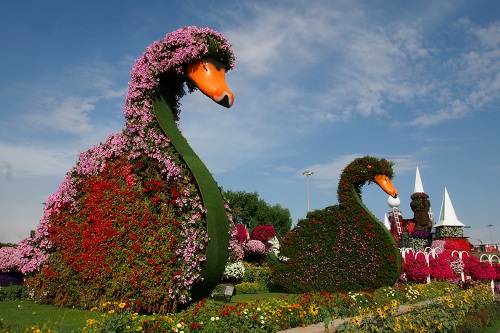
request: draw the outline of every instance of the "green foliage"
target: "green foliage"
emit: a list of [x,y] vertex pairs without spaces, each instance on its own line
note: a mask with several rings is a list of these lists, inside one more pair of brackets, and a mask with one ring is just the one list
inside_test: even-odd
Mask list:
[[26,288],[24,286],[20,285],[8,285],[10,286],[0,287],[0,301],[18,300],[27,299],[29,298],[26,292]]
[[234,223],[241,223],[248,229],[253,229],[258,226],[263,225],[270,225],[274,227],[277,237],[280,239],[290,230],[292,222],[290,212],[288,209],[284,208],[279,204],[272,206],[267,203],[262,199],[260,199],[257,192],[234,191],[228,190],[223,192],[227,199],[232,210],[232,215]]
[[270,271],[268,266],[266,263],[260,264],[251,263],[247,262],[244,262],[245,269],[245,273],[243,277],[243,282],[261,282],[265,284],[270,281]]
[[238,293],[242,293],[255,294],[263,292],[269,292],[269,291],[266,285],[258,282],[243,282],[235,286],[237,290]]
[[361,187],[367,182],[373,181],[375,176],[380,174],[393,177],[392,164],[386,160],[369,157],[357,158],[345,168],[341,175],[338,190],[339,205],[311,212],[286,236],[281,244],[280,255],[289,259],[283,264],[269,260],[273,280],[291,292],[302,292],[325,291],[331,292],[344,291],[370,290],[383,286],[393,285],[401,273],[401,258],[394,239],[380,221],[373,216],[361,202]]

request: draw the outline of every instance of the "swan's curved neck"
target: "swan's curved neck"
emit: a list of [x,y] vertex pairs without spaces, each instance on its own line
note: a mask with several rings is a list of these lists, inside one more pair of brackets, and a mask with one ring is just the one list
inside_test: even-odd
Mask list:
[[193,299],[196,299],[204,296],[194,294],[197,291],[201,291],[215,287],[220,277],[219,273],[224,270],[225,260],[220,260],[220,258],[227,258],[229,238],[227,218],[225,203],[218,185],[205,165],[189,145],[186,139],[179,130],[176,121],[177,115],[175,111],[177,105],[171,105],[176,102],[176,92],[168,89],[169,85],[165,82],[160,90],[161,93],[153,100],[153,111],[160,126],[191,172],[196,182],[204,208],[206,209],[205,221],[207,226],[207,232],[210,239],[209,243],[206,248],[206,260],[203,266],[201,274],[205,279],[199,282],[200,286],[193,288]]
[[338,190],[338,197],[339,203],[342,207],[347,208],[351,210],[355,210],[359,211],[359,213],[363,212],[367,214],[372,218],[377,221],[379,220],[373,214],[365,205],[362,201],[361,190],[362,186],[366,183],[361,183],[355,184],[349,181],[349,179],[340,179]]

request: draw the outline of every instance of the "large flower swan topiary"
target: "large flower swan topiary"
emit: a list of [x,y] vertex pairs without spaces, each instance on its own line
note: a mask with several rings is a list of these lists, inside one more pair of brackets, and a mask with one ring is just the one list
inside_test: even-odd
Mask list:
[[208,295],[222,275],[228,255],[229,229],[228,209],[219,188],[208,170],[189,146],[177,127],[180,99],[185,93],[186,86],[190,93],[197,88],[222,106],[231,107],[234,97],[225,84],[224,73],[233,68],[235,59],[230,46],[223,35],[207,28],[185,27],[166,35],[164,39],[151,44],[133,68],[124,110],[126,122],[123,132],[109,136],[106,141],[81,154],[75,167],[69,171],[56,193],[49,197],[45,204],[44,215],[33,237],[22,241],[19,245],[24,254],[21,270],[32,277],[27,281],[37,299],[58,305],[91,308],[105,301],[133,301],[133,305],[138,311],[163,313],[174,312],[179,305]]

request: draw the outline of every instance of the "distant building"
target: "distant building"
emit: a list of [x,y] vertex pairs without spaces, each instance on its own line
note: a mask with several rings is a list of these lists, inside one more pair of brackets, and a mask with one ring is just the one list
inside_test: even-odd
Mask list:
[[458,220],[446,187],[443,199],[438,222],[433,225],[433,217],[429,197],[424,191],[423,186],[418,167],[417,166],[415,181],[414,192],[411,196],[412,200],[410,206],[414,214],[413,219],[404,219],[402,213],[398,208],[401,201],[389,198],[388,203],[392,210],[384,216],[384,223],[388,228],[395,239],[400,248],[411,248],[416,251],[422,251],[427,247],[431,247],[433,242],[437,240],[436,244],[444,244],[444,251],[451,251],[456,250],[470,252],[470,244],[464,235],[464,231],[465,225]]
[[470,243],[464,235],[464,231],[465,225],[458,220],[452,203],[446,188],[445,189],[438,222],[434,226],[434,240],[445,240],[445,250],[454,251],[454,250],[461,251],[466,251],[470,254]]

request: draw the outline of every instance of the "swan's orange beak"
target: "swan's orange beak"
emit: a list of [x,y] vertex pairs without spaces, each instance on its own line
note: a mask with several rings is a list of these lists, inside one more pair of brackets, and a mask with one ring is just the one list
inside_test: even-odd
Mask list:
[[200,91],[217,103],[228,108],[233,104],[234,98],[233,94],[227,86],[225,79],[225,67],[218,61],[211,59],[204,59],[189,64],[186,69],[186,75],[190,78]]
[[394,186],[393,185],[391,180],[388,176],[379,174],[374,176],[374,180],[386,193],[395,198],[397,197],[398,193]]

